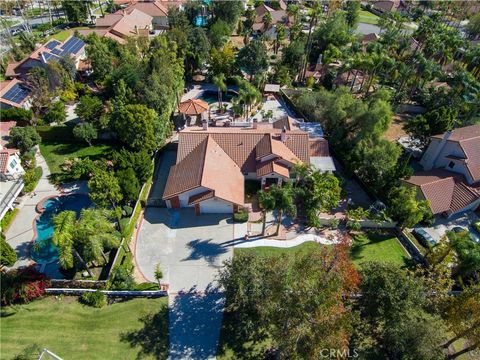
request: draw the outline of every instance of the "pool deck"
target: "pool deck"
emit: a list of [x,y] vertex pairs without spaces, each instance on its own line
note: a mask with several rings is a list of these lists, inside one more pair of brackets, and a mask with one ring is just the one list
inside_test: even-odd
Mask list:
[[[181,102],[192,99],[197,98],[205,91],[212,91],[217,92],[218,90],[216,86],[212,84],[206,83],[201,83],[203,84],[199,84],[191,85],[191,86],[190,90],[185,93],[181,98]],[[230,90],[237,91],[239,87],[235,86],[228,86],[227,89]]]
[[[43,174],[34,192],[25,195],[17,200],[21,203],[18,206],[19,210],[10,226],[5,232],[6,239],[16,252],[18,259],[12,268],[18,268],[34,264],[29,255],[30,248],[35,235],[35,227],[34,223],[39,214],[36,210],[37,204],[47,197],[52,197],[60,195],[61,191],[51,184],[48,179],[50,172],[45,160],[39,152],[36,152],[36,159],[37,165],[42,167]],[[85,190],[80,187],[75,186],[73,192],[80,192]]]

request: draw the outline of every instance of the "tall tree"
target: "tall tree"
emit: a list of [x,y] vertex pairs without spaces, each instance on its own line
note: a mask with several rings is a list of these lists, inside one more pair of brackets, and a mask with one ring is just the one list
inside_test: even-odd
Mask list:
[[227,89],[227,87],[225,81],[225,75],[222,73],[221,73],[216,76],[213,77],[213,82],[216,87],[217,87],[218,93],[219,108],[222,109],[222,92],[226,91]]
[[238,67],[250,75],[250,80],[254,74],[266,71],[268,68],[268,63],[267,50],[265,46],[262,42],[258,40],[254,40],[240,50],[236,60]]
[[123,198],[119,184],[117,179],[113,173],[111,172],[100,169],[97,169],[93,174],[91,178],[88,182],[89,191],[89,195],[93,202],[100,207],[105,209],[111,206],[115,209],[118,204]]
[[429,218],[431,215],[431,211],[426,200],[417,200],[417,191],[415,187],[398,186],[392,189],[389,195],[390,211],[395,219],[398,221],[400,227],[403,228],[407,227],[410,228],[414,226],[423,220]]

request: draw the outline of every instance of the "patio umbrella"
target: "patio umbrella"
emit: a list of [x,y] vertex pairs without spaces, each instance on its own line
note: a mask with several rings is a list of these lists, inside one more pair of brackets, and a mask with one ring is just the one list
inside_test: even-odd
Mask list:
[[194,75],[192,78],[193,81],[197,82],[201,82],[205,80],[205,76],[200,74],[196,74],[198,75]]
[[209,107],[208,103],[200,99],[190,99],[180,103],[178,107],[180,113],[182,113],[188,115],[196,116],[201,114],[203,113],[209,109]]

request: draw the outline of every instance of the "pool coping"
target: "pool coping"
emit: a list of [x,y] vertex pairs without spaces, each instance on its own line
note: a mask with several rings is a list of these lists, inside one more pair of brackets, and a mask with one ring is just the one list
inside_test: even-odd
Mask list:
[[[36,225],[37,221],[45,211],[45,207],[39,205],[43,205],[48,200],[54,198],[59,198],[64,196],[75,195],[84,195],[88,196],[88,193],[84,192],[72,192],[70,193],[62,193],[55,195],[50,195],[43,198],[35,205],[35,211],[39,214],[33,219],[32,224],[33,236],[29,243],[33,246],[36,241],[38,237],[38,233]],[[59,260],[58,259],[47,262],[38,262],[33,259],[31,255],[31,248],[28,249],[28,254],[32,265],[36,264],[41,266],[45,265],[45,266],[53,263]]]

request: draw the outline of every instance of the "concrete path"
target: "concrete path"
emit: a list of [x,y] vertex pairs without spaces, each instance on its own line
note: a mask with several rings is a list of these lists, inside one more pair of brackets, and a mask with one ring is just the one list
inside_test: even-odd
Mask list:
[[54,195],[58,195],[61,193],[48,180],[50,172],[43,156],[38,152],[36,155],[37,166],[42,166],[43,174],[33,194],[23,196],[18,207],[20,209],[12,223],[5,233],[7,242],[14,248],[17,253],[18,259],[14,266],[15,268],[29,265],[31,261],[29,257],[29,251],[34,235],[34,221],[38,215],[35,209],[36,206],[43,198]]
[[311,234],[302,234],[291,240],[277,240],[265,238],[250,238],[248,241],[242,240],[237,241],[234,245],[235,248],[243,248],[264,247],[268,247],[289,248],[297,246],[306,242],[316,242],[320,244],[327,245],[332,245],[336,243],[336,242],[317,235]]
[[217,350],[225,298],[218,289],[215,279],[224,261],[232,258],[233,254],[234,231],[232,221],[228,215],[220,214],[204,214],[199,217],[194,215],[193,209],[168,210],[170,209],[148,207],[141,225],[136,245],[135,256],[139,269],[147,280],[154,281],[154,271],[156,264],[160,264],[164,275],[163,282],[169,283],[169,303],[170,359],[205,359],[214,358]]

